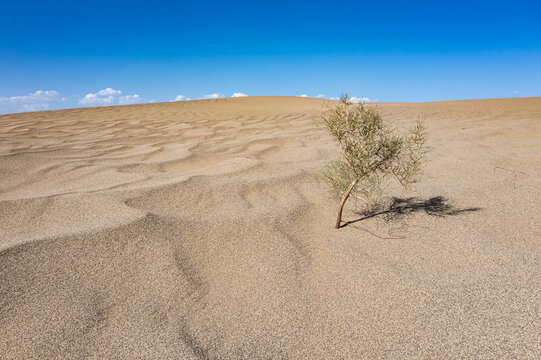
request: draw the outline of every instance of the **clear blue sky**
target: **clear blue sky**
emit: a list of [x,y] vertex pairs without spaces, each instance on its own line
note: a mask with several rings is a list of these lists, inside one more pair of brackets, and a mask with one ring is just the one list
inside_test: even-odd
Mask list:
[[347,89],[352,95],[382,101],[421,101],[526,96],[541,96],[541,1],[352,1],[343,3],[314,1],[185,1],[18,1],[0,0],[0,113],[20,111],[150,101],[170,101],[180,95],[195,99],[211,94],[230,96],[234,93],[257,95],[301,95],[333,97]]

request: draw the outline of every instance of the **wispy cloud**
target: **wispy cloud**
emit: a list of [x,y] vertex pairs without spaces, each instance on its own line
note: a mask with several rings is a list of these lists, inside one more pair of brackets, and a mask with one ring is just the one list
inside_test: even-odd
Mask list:
[[247,97],[248,95],[244,93],[240,92],[236,92],[230,97]]
[[224,97],[225,96],[219,93],[214,93],[212,94],[205,95],[199,99],[214,99],[222,97]]
[[513,90],[512,93],[513,94],[515,95],[520,93],[520,91],[518,90]]
[[[352,103],[361,103],[372,102],[376,102],[379,100],[377,99],[371,99],[367,97],[357,97],[353,96],[349,98]],[[341,99],[338,97],[328,97],[327,99],[326,95],[322,94],[318,94],[317,96],[314,96],[314,98],[326,99],[335,100],[337,101]],[[312,97],[306,94],[300,94],[302,95],[298,95],[298,97]]]
[[66,97],[61,97],[59,92],[52,90],[45,91],[41,90],[38,90],[34,92],[25,95],[6,97],[0,95],[0,113],[20,112],[33,111],[46,110],[50,108],[50,102],[58,102],[65,101]]
[[37,111],[41,111],[48,110],[50,107],[50,105],[46,103],[44,104],[24,104],[20,106],[20,110],[23,112]]
[[13,103],[34,102],[48,101],[55,100],[59,99],[60,95],[57,91],[52,90],[48,91],[38,90],[33,93],[27,95],[19,96],[13,96],[8,98],[4,97],[0,97],[2,99],[9,101]]
[[376,102],[379,100],[377,99],[371,99],[367,97],[358,97],[352,96],[350,99],[351,102],[356,103],[363,103],[372,102]]
[[[376,99],[371,99],[367,97],[357,97],[353,96],[348,99],[353,103],[362,103],[373,102],[377,102],[380,100]],[[331,97],[328,99],[337,101],[341,99],[338,97],[337,97]]]
[[321,98],[325,98],[327,97],[323,94],[319,94],[316,96],[311,96],[303,93],[303,94],[297,96],[300,97],[308,97]]
[[95,93],[90,93],[79,99],[78,102],[81,105],[121,105],[134,104],[146,102],[146,100],[137,94],[131,94],[121,95],[124,93],[120,90],[116,90],[111,88],[105,88],[107,89],[100,90]]

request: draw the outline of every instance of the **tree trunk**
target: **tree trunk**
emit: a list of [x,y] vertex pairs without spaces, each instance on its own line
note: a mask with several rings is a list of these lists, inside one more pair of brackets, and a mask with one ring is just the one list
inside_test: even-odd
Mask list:
[[340,203],[338,211],[337,218],[335,226],[336,229],[339,229],[342,221],[341,222],[342,213],[344,205],[355,185],[358,183],[359,179],[355,179],[349,186],[343,196]]

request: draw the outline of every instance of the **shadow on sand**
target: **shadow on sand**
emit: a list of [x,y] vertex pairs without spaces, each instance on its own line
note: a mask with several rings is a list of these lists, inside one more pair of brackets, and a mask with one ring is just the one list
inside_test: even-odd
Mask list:
[[425,200],[413,197],[407,198],[392,198],[391,204],[383,208],[368,210],[358,213],[361,217],[357,219],[345,222],[341,227],[344,227],[360,221],[382,215],[385,220],[389,221],[401,218],[410,214],[422,211],[429,215],[442,217],[459,215],[466,212],[473,212],[481,210],[483,209],[478,207],[461,209],[455,207],[449,203],[448,199],[442,196],[437,196]]

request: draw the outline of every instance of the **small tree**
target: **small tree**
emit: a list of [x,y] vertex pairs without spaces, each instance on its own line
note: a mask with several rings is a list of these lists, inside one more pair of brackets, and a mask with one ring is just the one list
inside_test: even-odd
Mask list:
[[406,187],[421,180],[421,174],[424,151],[423,147],[425,140],[425,127],[419,119],[407,134],[401,134],[384,122],[379,112],[373,107],[368,107],[364,103],[353,104],[346,93],[341,96],[339,103],[326,103],[319,124],[328,131],[337,141],[342,151],[342,157],[328,164],[322,172],[322,180],[330,186],[332,194],[340,199],[335,228],[340,228],[343,208],[345,203],[351,194],[355,193],[366,201],[371,201],[382,193],[382,182],[389,176],[396,178],[402,186]]

